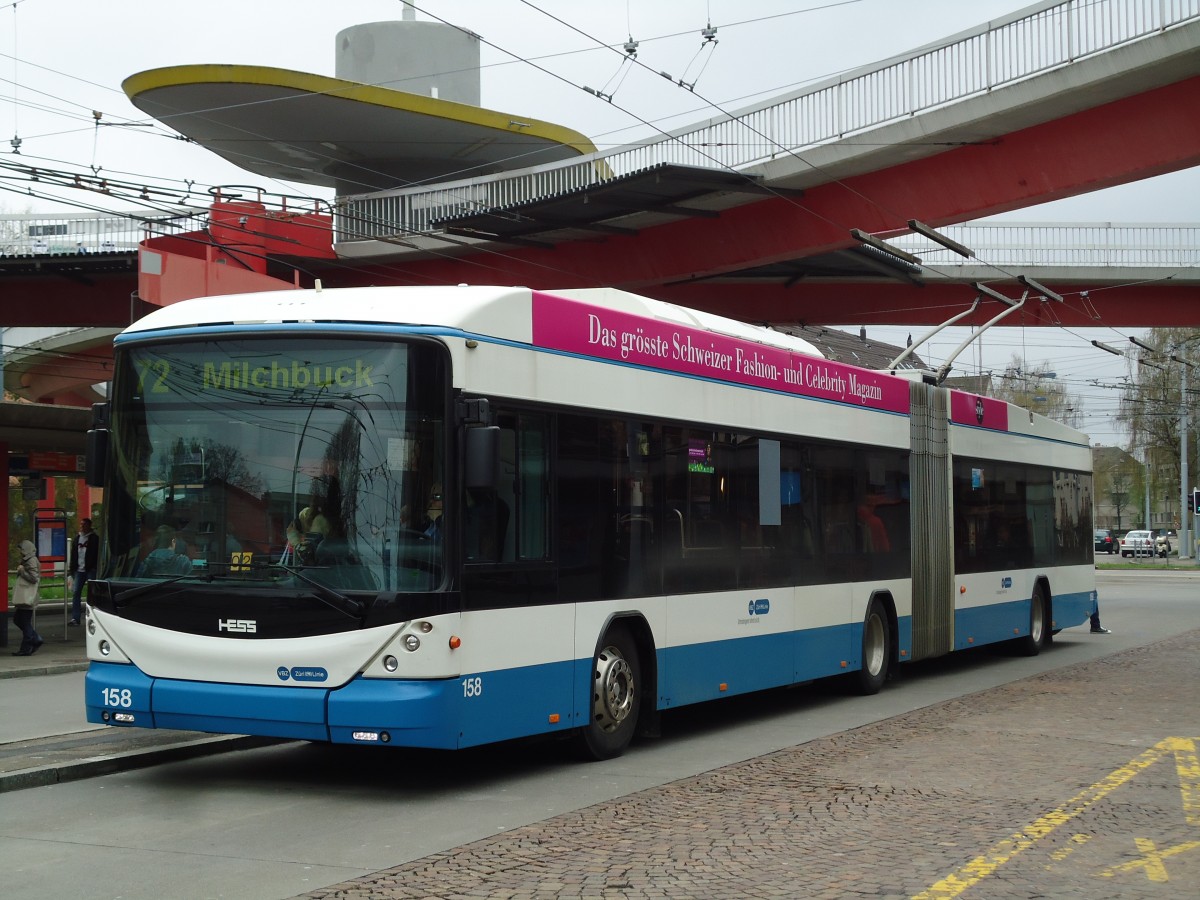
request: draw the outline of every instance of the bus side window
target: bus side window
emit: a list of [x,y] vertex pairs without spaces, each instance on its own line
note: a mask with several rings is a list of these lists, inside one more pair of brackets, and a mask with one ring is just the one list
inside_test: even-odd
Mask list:
[[544,414],[502,412],[495,417],[500,429],[500,477],[495,491],[468,491],[465,503],[467,555],[470,561],[514,562],[520,560],[542,560],[549,557],[549,442],[548,419]]

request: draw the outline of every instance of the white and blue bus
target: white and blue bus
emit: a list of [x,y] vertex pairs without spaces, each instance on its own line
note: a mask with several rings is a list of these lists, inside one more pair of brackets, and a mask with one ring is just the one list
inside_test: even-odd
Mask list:
[[101,574],[88,590],[86,707],[89,722],[365,744],[454,749],[537,734],[568,734],[593,758],[616,756],[665,709],[839,674],[871,694],[903,663],[1003,641],[1034,655],[1062,628],[1085,622],[1094,598],[1091,465],[1087,435],[1002,402],[828,360],[800,338],[608,289],[543,292],[517,287],[358,288],[221,296],[178,303],[145,316],[115,339],[115,379],[90,435],[90,480],[105,487]]

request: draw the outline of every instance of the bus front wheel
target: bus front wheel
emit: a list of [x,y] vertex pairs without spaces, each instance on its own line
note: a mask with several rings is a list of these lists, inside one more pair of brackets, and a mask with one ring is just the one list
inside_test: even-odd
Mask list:
[[581,728],[579,734],[580,749],[585,757],[596,760],[609,759],[620,755],[630,743],[636,729],[641,703],[641,666],[636,646],[628,631],[618,625],[607,632],[593,660],[592,675],[592,697],[589,723]]

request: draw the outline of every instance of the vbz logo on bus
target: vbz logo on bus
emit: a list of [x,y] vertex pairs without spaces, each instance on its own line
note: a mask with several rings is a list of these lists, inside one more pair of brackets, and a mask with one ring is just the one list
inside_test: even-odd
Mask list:
[[1002,589],[1008,589],[1012,587],[1013,581],[1012,577],[1003,577],[1001,583]]
[[748,612],[750,616],[761,615],[766,615],[769,611],[769,600],[765,598],[761,598],[750,601],[748,605]]

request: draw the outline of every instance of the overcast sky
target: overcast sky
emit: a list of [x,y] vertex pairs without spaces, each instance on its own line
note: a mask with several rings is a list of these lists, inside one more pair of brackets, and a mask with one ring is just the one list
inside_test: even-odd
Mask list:
[[[697,122],[724,110],[746,105],[849,69],[904,52],[1019,10],[1027,5],[1009,0],[699,0],[631,0],[627,2],[568,0],[417,0],[418,20],[444,19],[482,36],[482,105],[567,126],[587,135],[602,149],[648,134],[647,121],[664,130]],[[319,189],[262,180],[199,148],[174,139],[163,126],[134,127],[148,120],[127,101],[119,85],[132,73],[158,67],[196,63],[259,64],[333,76],[337,32],[352,25],[401,18],[401,4],[395,0],[206,0],[201,6],[144,0],[0,0],[0,161],[91,169],[121,179],[254,185],[286,193],[325,195]],[[1097,442],[1117,440],[1110,422],[1116,390],[1090,386],[1091,379],[1113,382],[1124,374],[1122,361],[1091,348],[1089,338],[1125,345],[1130,331],[1088,330],[1082,340],[1044,329],[1006,329],[984,342],[983,369],[1003,368],[1015,351],[1034,363],[1050,358],[1071,391],[1088,396],[1089,420],[1083,424]],[[1006,215],[1011,221],[1195,222],[1200,191],[1200,171],[1192,170]],[[0,211],[53,210],[52,201],[0,191]],[[639,42],[638,56],[653,72],[622,65],[621,56],[596,44],[621,44],[631,37]],[[961,338],[941,338],[926,354],[934,362]],[[694,94],[654,74],[658,70],[695,83]],[[614,95],[611,104],[581,91],[583,84]],[[881,338],[902,340],[907,331],[871,330]],[[703,41],[701,30],[716,25],[716,43]],[[9,136],[21,142],[16,157]]]

